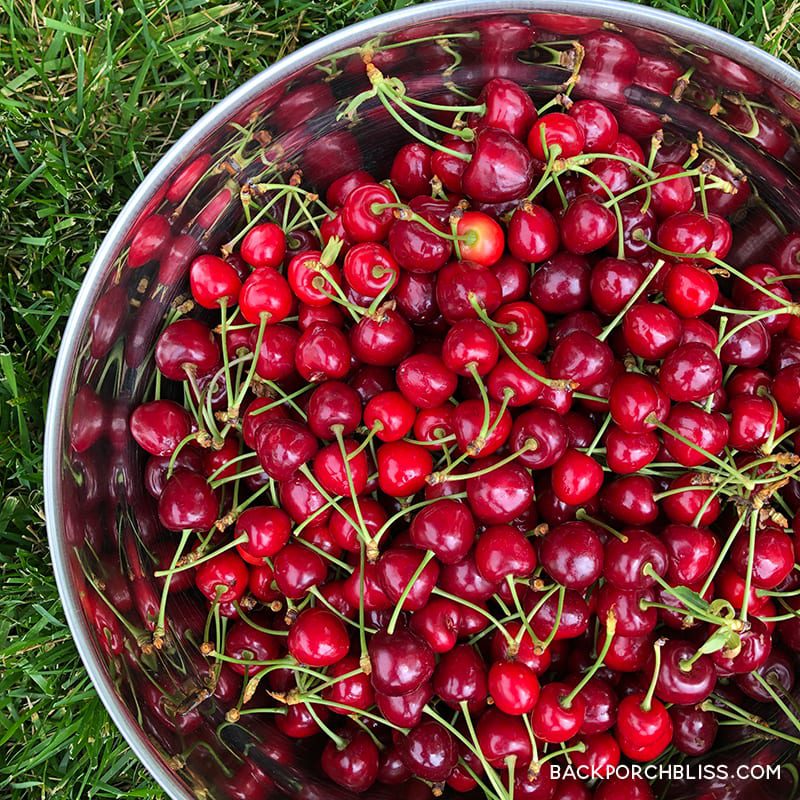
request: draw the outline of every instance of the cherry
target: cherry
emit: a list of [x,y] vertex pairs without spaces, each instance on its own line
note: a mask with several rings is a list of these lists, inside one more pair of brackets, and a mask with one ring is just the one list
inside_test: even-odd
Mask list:
[[478,211],[467,211],[462,214],[456,224],[455,234],[461,238],[460,245],[461,259],[489,267],[498,261],[503,253],[505,242],[505,236],[502,228],[496,221],[486,214]]
[[571,505],[582,505],[597,494],[603,482],[603,470],[599,463],[586,454],[574,449],[568,449],[561,458],[553,467],[551,475],[551,483],[553,491],[560,500]]
[[318,442],[311,432],[303,424],[287,419],[274,418],[268,421],[260,427],[256,436],[256,448],[262,468],[270,477],[280,481],[288,479],[298,468],[312,459],[318,450]]
[[380,764],[377,782],[388,785],[399,785],[407,783],[413,774],[403,762],[397,748],[393,748],[383,750],[380,755]]
[[545,348],[548,338],[547,324],[544,316],[540,310],[532,303],[518,301],[505,304],[496,311],[493,316],[493,321],[506,327],[498,329],[501,337],[512,351],[518,355],[529,354],[538,354]]
[[509,436],[512,424],[510,412],[491,400],[485,405],[483,400],[464,400],[454,408],[451,418],[454,433],[459,450],[474,457],[489,456],[501,447]]
[[740,396],[731,398],[729,405],[729,410],[731,414],[729,444],[736,449],[746,451],[755,451],[762,447],[768,440],[779,438],[783,432],[785,427],[783,415],[774,406],[767,397],[757,396]]
[[536,118],[536,109],[529,95],[516,83],[505,78],[497,77],[489,80],[481,90],[477,102],[486,105],[483,115],[473,114],[468,118],[468,124],[475,130],[486,128],[498,128],[506,131],[516,138],[523,140]]
[[559,682],[552,682],[543,686],[533,712],[532,725],[533,731],[537,738],[545,742],[554,743],[564,742],[571,738],[578,732],[585,717],[586,707],[583,699],[579,694],[567,702],[571,689],[567,684]]
[[279,508],[268,506],[254,506],[245,510],[236,520],[235,533],[236,538],[243,535],[247,535],[247,540],[236,547],[243,560],[258,566],[265,563],[265,559],[274,556],[288,541],[291,534],[291,520],[286,512]]
[[544,601],[534,615],[532,621],[532,628],[536,636],[543,640],[551,638],[556,641],[577,638],[585,633],[589,625],[589,607],[581,594],[573,590],[566,590],[563,594],[563,602],[561,602],[560,595],[552,594],[545,600],[539,592],[531,592],[526,595],[523,604],[529,614],[542,600]]
[[702,214],[692,211],[685,211],[670,215],[662,221],[658,228],[657,235],[657,242],[660,247],[679,255],[692,255],[708,249],[712,244],[714,237],[714,226]]
[[478,315],[472,304],[473,298],[486,313],[491,315],[502,303],[502,291],[498,280],[492,271],[484,265],[466,261],[452,261],[438,272],[436,286],[436,302],[446,320],[451,323],[470,318],[474,318]]
[[237,302],[242,282],[236,271],[229,263],[218,257],[211,255],[203,255],[194,260],[190,269],[190,287],[193,297],[198,304],[205,308],[217,308],[223,301],[229,309]]
[[586,152],[608,152],[618,138],[619,130],[617,121],[613,113],[602,103],[592,99],[583,99],[574,103],[569,110],[569,115],[577,124],[584,136],[584,144],[582,149]]
[[756,676],[756,674],[775,687],[778,692],[791,692],[795,683],[795,670],[791,660],[787,653],[774,647],[765,661],[752,673],[740,674],[736,676],[736,684],[747,695],[760,702],[770,703],[774,702],[774,698],[764,687]]
[[439,662],[434,673],[433,682],[434,692],[443,702],[454,710],[458,710],[461,702],[466,702],[469,713],[475,713],[482,708],[488,695],[486,667],[477,650],[468,644],[462,644],[441,655]]
[[604,576],[606,580],[622,590],[638,590],[650,587],[656,580],[647,572],[646,568],[662,577],[666,574],[668,566],[668,553],[662,541],[651,533],[643,529],[631,528],[623,532],[624,539],[611,537],[605,547]]
[[377,778],[379,770],[379,751],[369,734],[364,731],[356,729],[343,748],[339,748],[334,740],[329,741],[322,752],[320,763],[322,769],[331,780],[349,790],[358,793],[364,792],[372,786]]
[[677,750],[691,756],[698,756],[703,755],[711,750],[717,735],[718,727],[717,719],[713,712],[699,708],[680,706],[672,706],[669,711],[673,728],[673,735],[672,742]]
[[764,622],[754,616],[748,620],[750,628],[740,633],[741,650],[734,655],[724,649],[711,654],[717,674],[721,676],[726,676],[751,673],[766,662],[772,648],[772,639],[769,631]]
[[402,761],[411,772],[424,780],[439,783],[447,779],[457,764],[459,755],[456,739],[443,725],[433,720],[426,720],[415,727],[405,735],[396,737],[396,745]]
[[670,638],[662,647],[660,670],[656,682],[656,694],[663,702],[684,705],[698,704],[709,697],[715,686],[717,677],[711,657],[704,654],[697,657],[696,648],[689,642]]
[[671,434],[665,433],[663,439],[665,448],[674,460],[687,467],[697,466],[706,463],[709,459],[699,448],[711,455],[719,455],[728,441],[729,429],[726,420],[717,412],[707,412],[688,403],[679,403],[671,408],[665,424],[684,438],[692,442],[694,446],[688,445]]
[[170,400],[157,400],[138,405],[130,416],[129,425],[131,434],[139,446],[152,455],[162,457],[168,457],[172,455],[179,444],[192,432],[193,422],[191,417],[184,407]]
[[719,549],[719,543],[716,537],[709,529],[682,524],[669,524],[662,529],[661,538],[667,550],[669,561],[667,577],[673,584],[692,585],[704,579],[715,562]]
[[521,366],[509,357],[503,357],[489,374],[486,387],[489,395],[492,400],[499,402],[508,397],[510,391],[510,398],[506,400],[509,407],[529,406],[544,391],[544,384],[530,372],[542,376],[546,375],[548,369],[532,356],[524,353],[516,358],[523,365]]
[[605,440],[606,452],[606,462],[611,471],[620,475],[632,474],[640,471],[655,459],[661,446],[657,436],[653,432],[629,433],[615,426],[610,426]]
[[369,641],[368,650],[372,668],[371,675],[372,684],[376,691],[389,696],[403,695],[416,690],[432,677],[434,672],[435,656],[427,643],[406,629],[400,629],[391,635],[386,631],[378,631]]
[[[383,553],[377,563],[379,580],[388,598],[395,604],[399,602],[404,591],[410,586],[410,590],[403,601],[401,608],[407,611],[418,611],[425,607],[438,580],[440,568],[438,563],[434,560],[429,561],[423,566],[424,553],[412,547],[392,547]],[[415,581],[410,584],[412,577]],[[421,566],[423,571],[418,572]]]
[[530,295],[534,303],[542,312],[550,314],[565,314],[582,309],[588,304],[590,279],[591,270],[588,263],[582,256],[560,251],[534,271],[530,286]]
[[616,722],[617,700],[616,693],[609,682],[595,673],[584,686],[579,693],[585,702],[586,710],[584,720],[580,728],[580,734],[591,735],[609,730]]
[[323,583],[327,575],[327,568],[325,560],[320,555],[301,544],[290,542],[274,557],[274,577],[279,590],[287,597],[291,599],[302,599],[311,587]]
[[[636,776],[626,777],[613,775],[599,783],[592,800],[654,800],[655,795],[651,789],[648,782],[644,777]],[[705,800],[703,797],[697,800]]]
[[529,191],[533,175],[533,162],[527,149],[511,134],[501,129],[493,128],[485,128],[477,133],[474,143],[474,150],[470,161],[463,173],[461,182],[464,192],[477,202],[496,203],[520,198]]
[[772,379],[771,391],[782,413],[788,418],[795,422],[800,416],[800,368],[800,364],[785,367],[777,371]]
[[[337,545],[344,550],[351,552],[358,552],[360,548],[360,541],[359,534],[348,519],[355,521],[358,517],[354,501],[348,498],[339,503],[339,508],[332,513],[329,523],[330,533]],[[359,511],[365,528],[369,535],[374,536],[387,520],[387,514],[381,504],[369,497],[363,497],[358,500]]]
[[[296,704],[289,706],[285,714],[276,716],[275,725],[285,736],[298,739],[308,738],[318,734],[321,730],[314,716],[310,713],[306,704]],[[316,712],[318,717],[324,719],[329,713],[327,708],[319,707]]]
[[332,495],[345,496],[362,494],[366,490],[369,476],[369,465],[365,451],[352,439],[346,439],[339,443],[332,443],[320,449],[314,457],[313,470],[317,479],[324,489]]
[[353,354],[361,363],[377,366],[396,366],[413,350],[414,339],[412,329],[403,317],[394,310],[389,309],[382,312],[378,318],[365,317],[350,331],[350,342]]
[[584,130],[575,117],[561,112],[551,112],[534,123],[526,140],[531,153],[537,160],[546,162],[552,154],[553,148],[557,148],[558,155],[563,158],[568,158],[576,156],[583,150],[585,142]]
[[442,570],[439,584],[441,589],[449,593],[474,602],[480,602],[488,600],[497,589],[496,584],[484,578],[477,568],[473,551],[457,562],[449,564],[445,563]]
[[617,220],[613,213],[591,194],[582,194],[575,198],[563,214],[559,226],[562,243],[570,253],[582,255],[601,249],[610,242],[617,232]]
[[239,308],[246,321],[257,325],[263,320],[268,324],[277,324],[289,315],[292,306],[293,298],[291,287],[284,277],[274,269],[266,267],[254,271],[244,282],[239,297]]
[[289,653],[301,664],[314,667],[330,666],[342,660],[346,655],[349,648],[349,641],[346,628],[338,616],[324,608],[308,608],[301,612],[290,628],[287,643]]
[[520,453],[518,460],[530,469],[544,469],[552,466],[562,457],[567,448],[566,428],[558,414],[547,409],[532,409],[521,414],[515,421],[512,427],[510,439],[512,448],[520,452],[529,440],[536,442],[536,449],[527,449]]
[[554,218],[546,208],[540,205],[524,204],[513,213],[508,226],[508,248],[514,257],[525,262],[542,262],[552,257],[556,252],[560,243],[558,226]]
[[615,737],[608,733],[603,732],[595,734],[582,736],[580,740],[586,748],[582,751],[575,751],[571,756],[573,762],[578,769],[588,770],[588,774],[601,776],[612,773],[619,764],[620,758],[620,748]]
[[532,504],[534,497],[533,483],[527,470],[515,463],[510,463],[498,466],[492,464],[493,459],[483,459],[474,463],[476,470],[490,470],[483,474],[469,479],[466,483],[468,502],[475,516],[483,523],[491,525],[510,523],[526,511]]
[[722,386],[722,367],[718,357],[710,347],[697,341],[678,346],[665,357],[659,372],[659,382],[666,394],[673,400],[677,402],[697,401],[705,398],[717,391]]
[[[373,179],[370,173],[360,169],[346,173],[332,182],[328,187],[325,195],[328,206],[333,207],[338,207],[342,206],[352,191],[360,186],[374,183]],[[293,235],[297,234],[296,230]]]
[[699,515],[698,521],[699,525],[708,525],[715,521],[720,515],[722,506],[718,495],[710,496],[714,488],[704,484],[704,477],[697,473],[687,472],[673,480],[669,485],[669,489],[683,489],[679,492],[665,497],[659,503],[668,518],[673,522],[688,525],[692,524],[695,518]]
[[673,266],[667,274],[664,285],[664,297],[670,308],[682,317],[687,318],[699,317],[709,311],[719,296],[719,287],[715,277],[701,267],[689,263],[681,262]]
[[438,559],[444,564],[455,564],[463,560],[472,547],[475,535],[475,521],[466,505],[450,498],[443,498],[420,510],[413,518],[410,529],[411,541],[419,548],[433,551]]
[[225,603],[231,603],[241,598],[248,587],[249,571],[244,561],[234,553],[229,551],[220,554],[198,566],[195,573],[195,584],[205,597],[212,602]]
[[418,142],[412,142],[402,146],[397,152],[393,160],[389,177],[393,185],[402,197],[408,198],[427,193],[430,188],[430,181],[433,175],[431,160],[434,151],[425,144]]
[[634,373],[624,373],[613,381],[609,398],[609,410],[614,421],[621,429],[629,433],[641,433],[656,428],[656,422],[653,417],[663,422],[669,412],[669,401],[658,385],[649,377]]
[[[279,324],[266,328],[263,332],[261,339],[261,345],[257,355],[256,372],[260,377],[266,380],[279,381],[287,379],[295,373],[295,356],[296,348],[300,335],[298,331],[284,324]],[[258,332],[254,330],[247,344],[248,352],[257,344]]]
[[185,469],[177,469],[167,481],[158,502],[158,519],[164,527],[171,531],[193,530],[206,531],[213,527],[218,516],[219,501],[214,491],[203,476]]
[[610,372],[613,362],[613,355],[609,346],[588,333],[578,330],[566,335],[557,342],[550,359],[549,367],[552,377],[572,381],[580,388],[585,388],[599,382]]
[[381,713],[390,723],[408,728],[412,728],[420,723],[425,705],[433,698],[433,689],[431,681],[427,681],[414,690],[405,693],[401,695],[390,695],[376,692],[376,704]]
[[488,763],[493,766],[502,766],[510,756],[516,756],[516,762],[520,764],[529,764],[532,754],[531,743],[529,735],[520,717],[508,715],[498,710],[490,708],[482,714],[476,725],[476,734],[478,746]]
[[592,585],[602,575],[604,552],[600,537],[595,529],[587,523],[577,521],[564,523],[553,528],[540,540],[539,555],[541,565],[554,580],[570,589],[583,590]]
[[301,333],[295,352],[295,364],[298,371],[305,380],[312,382],[321,382],[327,380],[337,380],[347,375],[351,365],[351,352],[346,335],[338,328],[328,323],[316,323]]
[[620,312],[639,287],[646,276],[646,270],[642,265],[636,262],[611,258],[602,258],[593,268],[590,281],[590,292],[593,305],[602,315],[613,316]]
[[[649,206],[645,209],[639,199],[629,198],[619,201],[618,207],[622,220],[622,228],[623,250],[626,258],[635,258],[640,259],[647,256],[650,251],[647,241],[651,241],[655,238],[657,225],[654,211]],[[617,252],[616,243],[612,239],[606,247],[613,253]]]
[[[242,622],[237,622],[229,629],[225,642],[225,654],[241,662],[254,661],[270,661],[278,659],[281,654],[280,638],[258,630]],[[241,675],[250,676],[262,669],[260,665],[250,665],[243,663],[230,662],[230,669]]]
[[[360,565],[356,567],[349,577],[345,579],[342,589],[344,598],[350,606],[357,609],[360,605],[362,596],[365,610],[375,612],[387,611],[392,608],[392,602],[383,590],[380,580],[378,565],[367,561],[363,571],[364,575],[362,581]],[[387,617],[383,624],[389,621]]]
[[[436,150],[431,157],[431,165],[435,176],[439,178],[446,189],[451,192],[463,192],[463,176],[467,166],[467,162],[442,150]],[[457,136],[447,135],[442,139],[441,144],[448,149],[464,154],[473,154],[474,146],[472,142],[467,142]]]
[[[794,568],[795,556],[791,537],[779,528],[770,525],[762,529],[756,536],[752,551],[752,573],[751,580],[754,585],[763,589],[775,589],[788,577]],[[731,562],[741,577],[746,577],[751,555],[750,543],[747,537],[742,536],[736,540],[731,552]]]
[[189,371],[198,376],[208,375],[220,364],[220,350],[209,328],[197,320],[186,318],[172,323],[163,331],[156,342],[155,357],[157,367],[166,378],[176,381],[186,380]]
[[681,335],[681,323],[676,314],[666,307],[654,303],[644,302],[636,305],[628,311],[623,320],[623,332],[626,344],[633,354],[641,358],[653,360],[664,358],[678,343]]
[[537,701],[540,689],[538,680],[535,673],[523,663],[506,661],[500,661],[492,664],[488,674],[488,689],[496,707],[505,714],[520,715],[531,712]]
[[478,539],[475,550],[475,559],[477,567],[482,576],[491,582],[498,583],[508,577],[528,577],[536,567],[536,554],[529,540],[519,530],[507,525],[495,525],[486,529]]
[[426,479],[433,469],[433,460],[428,450],[421,446],[404,441],[397,441],[384,443],[377,451],[378,480],[381,490],[392,497],[407,497],[420,491],[425,485]]
[[432,597],[424,607],[420,609],[412,616],[410,624],[412,631],[418,636],[426,641],[435,653],[444,653],[456,646],[460,616],[459,605],[446,598],[438,597]]
[[[307,250],[296,255],[290,260],[287,270],[288,281],[295,296],[307,306],[314,307],[325,307],[333,302],[331,298],[335,291],[334,285],[338,287],[341,283],[341,276],[339,268],[335,264],[327,265],[322,262],[322,253],[318,250]],[[322,274],[323,267],[327,275]]]
[[348,285],[365,297],[372,298],[376,297],[383,291],[387,291],[396,285],[400,274],[399,266],[389,251],[381,245],[373,242],[359,243],[348,250],[343,263],[343,272]]
[[382,185],[376,183],[362,185],[352,190],[346,199],[342,207],[342,222],[345,230],[354,242],[379,242],[385,239],[394,219],[391,208],[379,208],[386,204],[390,205],[395,202],[395,198],[391,191]]
[[[657,217],[664,218],[680,213],[690,211],[695,203],[694,187],[691,178],[684,175],[655,183],[650,189],[651,202]],[[685,171],[684,167],[680,164],[667,162],[663,162],[655,167],[655,178],[664,178],[670,176],[676,176]]]
[[663,704],[656,699],[648,700],[644,694],[637,692],[626,697],[620,702],[617,720],[617,738],[621,751],[632,760],[649,761],[665,750],[672,738],[672,724],[670,716]]

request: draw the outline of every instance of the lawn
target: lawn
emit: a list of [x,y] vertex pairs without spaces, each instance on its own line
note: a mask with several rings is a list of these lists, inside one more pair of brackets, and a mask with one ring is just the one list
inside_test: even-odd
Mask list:
[[[63,326],[84,273],[104,233],[137,184],[170,144],[218,99],[281,56],[318,36],[365,17],[407,5],[406,0],[240,0],[228,3],[198,0],[0,0],[0,265],[0,479],[3,493],[0,503],[0,741],[0,798],[65,798],[162,797],[111,724],[84,673],[61,612],[47,551],[41,483],[43,421],[49,381]],[[795,63],[800,61],[800,0],[662,0],[655,5],[698,18],[748,39]]]

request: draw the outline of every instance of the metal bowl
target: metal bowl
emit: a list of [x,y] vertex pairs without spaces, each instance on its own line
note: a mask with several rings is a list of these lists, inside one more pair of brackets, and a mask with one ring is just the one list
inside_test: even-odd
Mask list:
[[[127,433],[127,418],[153,374],[152,345],[167,315],[186,296],[188,264],[196,253],[217,247],[242,216],[241,191],[253,174],[241,165],[259,148],[271,160],[302,167],[306,181],[321,189],[340,174],[360,166],[385,172],[386,157],[405,137],[385,112],[365,109],[354,123],[337,115],[347,101],[367,87],[360,52],[369,47],[384,70],[403,79],[419,97],[439,96],[448,81],[472,93],[492,76],[505,75],[531,87],[563,83],[570,69],[549,63],[541,42],[611,35],[622,53],[671,57],[681,64],[686,78],[667,94],[633,84],[631,71],[612,56],[597,57],[576,85],[574,95],[595,97],[611,104],[642,139],[663,125],[670,139],[696,140],[699,130],[712,155],[724,156],[749,177],[750,196],[736,212],[739,237],[733,251],[738,262],[760,260],[784,223],[790,230],[800,223],[800,156],[797,133],[800,122],[800,73],[754,46],[696,22],[646,7],[619,2],[450,0],[412,7],[351,26],[289,55],[230,94],[186,132],[153,169],[119,215],[91,264],[66,327],[51,388],[45,447],[46,514],[54,567],[67,619],[83,661],[109,713],[137,755],[172,799],[267,797],[267,774],[277,787],[275,797],[348,798],[295,756],[294,745],[264,723],[245,729],[223,723],[224,709],[212,696],[176,729],[160,692],[196,701],[198,659],[169,643],[160,651],[152,649],[146,623],[157,589],[144,550],[162,537],[149,497],[141,488],[142,462]],[[132,236],[157,211],[172,223],[169,245],[159,258],[132,270],[126,261]],[[196,619],[190,591],[169,606],[172,624],[191,631]],[[742,109],[761,120],[741,132]],[[757,796],[735,787],[726,796]],[[396,794],[389,788],[370,793],[375,798]],[[685,796],[697,796],[701,791],[691,783]],[[793,792],[781,783],[776,790],[785,797]],[[770,795],[764,783],[756,795]]]

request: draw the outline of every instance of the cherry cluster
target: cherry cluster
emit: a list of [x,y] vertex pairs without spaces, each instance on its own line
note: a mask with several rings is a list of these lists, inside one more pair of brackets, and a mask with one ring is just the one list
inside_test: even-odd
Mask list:
[[[176,593],[201,595],[209,607],[201,649],[212,694],[227,680],[227,722],[240,725],[263,714],[292,739],[315,738],[324,775],[348,790],[366,793],[375,782],[498,798],[652,798],[647,781],[610,775],[619,763],[707,753],[726,730],[799,744],[798,735],[764,717],[758,703],[772,703],[796,723],[790,696],[800,642],[798,545],[789,523],[799,502],[796,447],[800,414],[800,271],[791,236],[763,261],[737,268],[725,261],[734,237],[728,218],[748,186],[735,167],[697,143],[633,138],[605,104],[559,93],[537,109],[523,87],[496,77],[468,104],[449,108],[414,98],[367,60],[369,87],[342,114],[383,106],[415,139],[398,149],[386,178],[353,171],[330,184],[323,198],[303,187],[301,177],[253,186],[247,223],[219,254],[200,254],[190,265],[191,304],[159,334],[151,396],[130,415],[130,432],[147,455],[143,481],[173,542],[158,557],[163,588],[151,635],[156,649],[174,635],[168,598]],[[131,244],[131,265],[149,261],[159,236],[148,227]],[[606,780],[553,779],[554,763],[585,767]]]

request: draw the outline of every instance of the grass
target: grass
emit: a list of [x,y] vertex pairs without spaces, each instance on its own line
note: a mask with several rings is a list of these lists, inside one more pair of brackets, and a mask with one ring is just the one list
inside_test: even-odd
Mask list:
[[[0,298],[0,576],[0,749],[0,796],[7,798],[71,798],[162,797],[111,724],[81,667],[62,615],[48,559],[41,492],[42,434],[48,384],[62,329],[86,267],[114,217],[143,176],[176,137],[219,98],[282,55],[327,32],[372,15],[406,5],[405,0],[240,0],[228,3],[204,0],[91,0],[0,0]],[[800,61],[800,0],[691,0],[685,4],[663,0],[655,5],[701,19],[750,40],[791,61]]]

